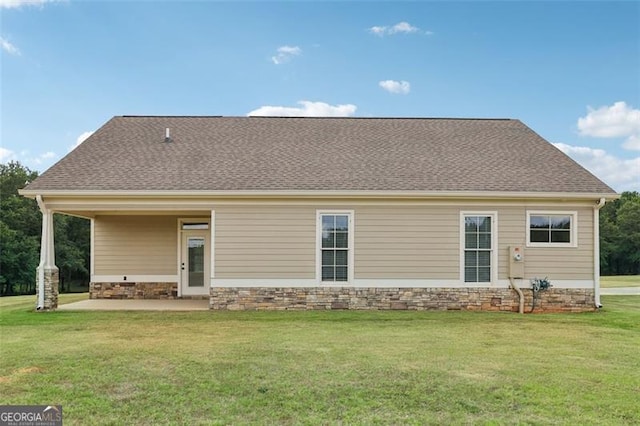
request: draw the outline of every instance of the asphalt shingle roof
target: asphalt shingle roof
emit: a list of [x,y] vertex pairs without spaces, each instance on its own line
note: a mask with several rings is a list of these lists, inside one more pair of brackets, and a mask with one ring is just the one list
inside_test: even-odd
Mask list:
[[[519,121],[506,119],[355,118],[119,116],[110,120],[83,143],[25,188],[31,191],[47,190],[174,191],[179,190],[208,191],[474,191],[599,193],[614,194],[613,190]],[[172,142],[164,142],[166,128],[170,129]]]

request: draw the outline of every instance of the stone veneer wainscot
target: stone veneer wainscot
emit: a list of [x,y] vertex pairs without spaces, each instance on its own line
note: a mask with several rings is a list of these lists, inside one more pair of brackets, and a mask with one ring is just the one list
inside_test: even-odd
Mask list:
[[[352,287],[274,288],[258,287],[254,288],[214,287],[210,291],[210,308],[216,310],[407,310],[472,310],[517,312],[519,304],[517,295],[513,290],[505,288],[356,288]],[[593,289],[552,289],[539,293],[534,312],[583,312],[595,310]],[[532,294],[530,290],[524,289],[525,297],[525,313],[531,310]]]
[[155,283],[122,282],[96,283],[92,282],[90,285],[90,299],[174,299],[178,298],[177,291],[177,282],[153,282]]

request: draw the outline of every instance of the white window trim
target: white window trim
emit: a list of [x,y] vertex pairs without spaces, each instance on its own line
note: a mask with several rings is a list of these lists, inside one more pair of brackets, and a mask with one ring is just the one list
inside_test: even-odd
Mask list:
[[[578,217],[577,211],[567,211],[545,210],[527,210],[526,215],[526,247],[559,247],[576,248],[578,245],[577,237]],[[571,216],[570,243],[546,242],[531,242],[530,225],[530,219],[532,215],[549,216]]]
[[[497,285],[498,281],[498,211],[460,211],[460,217],[459,240],[460,255],[459,259],[460,269],[460,281],[465,285],[471,287],[482,285]],[[486,283],[470,282],[465,282],[465,216],[489,216],[492,218],[491,239],[491,281]]]
[[[355,249],[354,244],[354,235],[355,227],[354,210],[316,210],[316,283],[325,286],[338,286],[351,285],[354,280],[354,253]],[[322,256],[321,252],[322,246],[322,222],[321,217],[324,215],[348,215],[349,219],[348,248],[348,270],[347,281],[322,281]]]

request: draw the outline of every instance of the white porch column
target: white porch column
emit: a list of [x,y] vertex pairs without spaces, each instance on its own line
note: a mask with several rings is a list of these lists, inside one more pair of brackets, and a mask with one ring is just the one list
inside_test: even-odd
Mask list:
[[57,308],[58,300],[59,271],[55,263],[54,233],[53,216],[53,212],[45,206],[41,196],[37,196],[36,199],[42,213],[42,230],[41,243],[40,262],[37,269],[37,284],[36,288],[37,300],[36,310],[41,312],[46,311],[52,311]]

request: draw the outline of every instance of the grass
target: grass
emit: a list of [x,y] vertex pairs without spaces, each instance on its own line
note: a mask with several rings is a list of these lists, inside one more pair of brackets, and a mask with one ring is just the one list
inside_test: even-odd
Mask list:
[[605,276],[601,277],[601,288],[627,287],[640,287],[640,275],[634,275],[630,276]]
[[[31,312],[35,297],[0,299],[0,404],[62,404],[66,424],[419,424],[639,424],[640,366],[640,299],[636,296],[603,296],[604,309],[598,313],[525,315],[478,312],[61,312],[44,314]],[[62,303],[79,295],[61,295]]]

